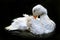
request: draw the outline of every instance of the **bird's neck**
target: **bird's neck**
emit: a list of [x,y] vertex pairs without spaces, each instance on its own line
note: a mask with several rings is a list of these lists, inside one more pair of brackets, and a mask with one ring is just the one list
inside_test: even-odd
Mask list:
[[41,15],[40,18],[49,18],[47,14],[43,14],[45,15]]

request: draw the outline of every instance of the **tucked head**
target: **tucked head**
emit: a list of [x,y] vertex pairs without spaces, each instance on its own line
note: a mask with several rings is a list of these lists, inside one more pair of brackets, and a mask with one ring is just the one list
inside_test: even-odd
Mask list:
[[32,10],[33,15],[36,19],[37,16],[40,16],[44,14],[47,14],[47,9],[42,6],[43,5],[37,4],[39,5],[34,6]]

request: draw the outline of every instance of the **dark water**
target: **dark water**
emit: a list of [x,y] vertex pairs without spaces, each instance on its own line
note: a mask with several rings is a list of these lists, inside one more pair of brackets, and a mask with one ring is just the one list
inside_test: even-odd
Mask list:
[[[29,14],[32,15],[32,11],[31,10],[33,6],[37,5],[37,4],[42,4],[45,8],[47,8],[49,17],[49,16],[53,21],[55,21],[56,24],[56,28],[55,31],[52,33],[53,35],[50,36],[50,37],[47,38],[39,38],[39,37],[35,37],[35,38],[33,38],[31,37],[31,39],[37,40],[36,39],[40,39],[40,40],[60,40],[60,26],[59,23],[60,23],[60,1],[59,0],[2,0],[0,1],[0,9],[1,11],[0,11],[0,40],[19,40],[23,38],[21,36],[19,36],[20,34],[19,34],[19,31],[14,31],[14,32],[12,32],[12,34],[8,32],[4,29],[6,26],[10,25],[12,21],[12,19],[22,16],[23,13]],[[31,34],[31,35],[33,35]],[[26,32],[25,32],[26,33]],[[15,34],[14,33],[15,33]],[[14,34],[14,35],[13,34]],[[18,34],[18,35],[17,35]],[[29,36],[30,36],[30,35]],[[26,39],[27,39],[27,38]]]

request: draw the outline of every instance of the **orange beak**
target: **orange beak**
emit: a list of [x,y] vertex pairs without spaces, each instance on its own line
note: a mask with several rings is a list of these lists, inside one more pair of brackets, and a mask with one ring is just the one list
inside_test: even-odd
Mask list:
[[33,16],[35,20],[38,16]]

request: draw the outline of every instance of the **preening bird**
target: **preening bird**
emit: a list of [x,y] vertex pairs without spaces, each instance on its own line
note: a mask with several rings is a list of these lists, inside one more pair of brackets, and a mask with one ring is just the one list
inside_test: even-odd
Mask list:
[[[37,4],[39,5],[34,6],[32,10],[32,14],[34,14],[30,16],[26,14],[22,15],[25,17],[21,17],[14,19],[10,26],[9,26],[4,29],[9,30],[28,30],[32,33],[37,35],[40,34],[44,34],[45,32],[45,34],[53,32],[55,28],[56,24],[49,18],[47,13],[47,9],[42,6],[43,5]],[[37,17],[40,16],[40,18]]]

